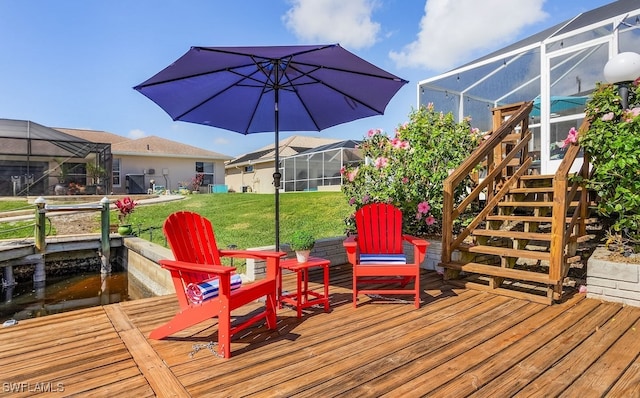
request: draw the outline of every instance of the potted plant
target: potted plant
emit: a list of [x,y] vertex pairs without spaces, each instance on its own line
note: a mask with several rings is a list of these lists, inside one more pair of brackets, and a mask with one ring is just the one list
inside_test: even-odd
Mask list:
[[311,233],[304,231],[297,231],[292,234],[290,241],[290,245],[291,249],[295,251],[297,256],[298,262],[302,263],[306,262],[309,256],[310,251],[314,247],[315,243],[315,238]]
[[104,167],[93,162],[87,162],[86,165],[86,173],[88,177],[92,179],[92,183],[89,194],[94,194],[99,193],[101,186],[101,179],[106,176],[106,170]]
[[115,202],[115,206],[118,208],[119,212],[118,216],[120,224],[118,228],[118,233],[124,236],[132,234],[132,227],[128,220],[130,215],[138,204],[129,197],[125,197],[120,199]]

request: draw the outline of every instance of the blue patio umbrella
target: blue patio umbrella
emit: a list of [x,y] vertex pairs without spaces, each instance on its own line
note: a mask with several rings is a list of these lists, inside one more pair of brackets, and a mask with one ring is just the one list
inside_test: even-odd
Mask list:
[[[584,107],[589,97],[585,96],[551,96],[551,113],[556,113],[571,109],[580,107]],[[541,100],[540,95],[534,99],[533,104],[533,108],[529,116],[540,116],[540,106]]]
[[193,47],[177,60],[149,79],[134,88],[165,110],[173,119],[216,127],[244,134],[275,131],[275,234],[276,248],[279,248],[279,189],[281,176],[278,170],[279,160],[279,131],[318,131],[343,123],[371,116],[383,114],[388,102],[407,81],[381,69],[344,49],[337,44],[322,45],[244,47]]

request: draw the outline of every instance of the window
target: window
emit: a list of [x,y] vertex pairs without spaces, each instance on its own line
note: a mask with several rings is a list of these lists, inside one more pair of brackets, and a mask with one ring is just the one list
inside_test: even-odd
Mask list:
[[120,158],[114,158],[112,161],[112,185],[115,187],[120,187],[121,185],[121,174],[120,176],[121,169]]
[[246,173],[250,173],[254,172],[254,167],[253,165],[249,165],[244,167],[244,172]]
[[203,174],[203,177],[201,185],[206,188],[209,184],[214,184],[214,162],[195,162],[195,170],[197,174]]

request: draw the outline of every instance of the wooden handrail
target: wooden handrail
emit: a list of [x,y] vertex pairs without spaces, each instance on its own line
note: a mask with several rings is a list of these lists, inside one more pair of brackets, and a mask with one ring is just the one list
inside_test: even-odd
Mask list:
[[[513,278],[528,281],[534,280],[547,285],[547,304],[562,294],[562,282],[568,271],[567,258],[572,257],[578,241],[577,236],[585,236],[589,194],[586,189],[580,190],[580,181],[589,178],[589,156],[584,157],[578,174],[582,179],[571,179],[574,164],[579,158],[580,146],[576,144],[569,146],[553,180],[553,199],[551,219],[551,229],[548,274],[525,270],[511,271],[507,257],[514,258],[513,248],[509,256],[505,254],[499,267],[473,263],[452,263],[452,255],[455,250],[464,250],[463,243],[476,227],[490,215],[503,199],[528,171],[533,161],[527,150],[532,135],[528,128],[528,120],[533,104],[529,102],[494,109],[494,132],[444,181],[443,226],[441,263],[453,271],[476,272],[493,278],[494,288],[500,285],[501,278]],[[469,224],[454,236],[453,223],[479,198],[482,192],[486,192],[486,203]],[[456,205],[456,195],[460,188],[460,184],[479,167],[486,168],[486,176]],[[590,126],[585,120],[578,131],[583,134]],[[513,162],[519,154],[519,162]]]
[[[452,253],[456,246],[468,235],[470,228],[460,234],[454,242],[453,237],[453,221],[476,199],[485,188],[493,193],[493,182],[506,168],[511,160],[521,151],[526,151],[526,145],[531,138],[531,134],[527,128],[528,117],[533,107],[533,102],[521,103],[518,107],[513,107],[518,110],[505,122],[500,125],[459,167],[455,169],[443,183],[443,214],[442,263],[450,262]],[[454,194],[458,185],[471,174],[474,169],[486,161],[487,175],[483,182],[479,183],[456,208],[454,201]],[[521,138],[512,150],[501,159],[494,159],[494,152],[496,148],[502,145],[505,138],[514,132],[516,127],[522,124],[527,131],[521,131]],[[479,215],[470,225],[477,225]],[[494,201],[492,196],[491,202],[496,202],[500,199]],[[485,208],[490,210],[490,205]]]
[[[588,210],[588,193],[586,189],[582,190],[578,204],[568,224],[566,220],[566,215],[578,189],[579,181],[574,181],[567,195],[570,172],[578,157],[581,148],[577,143],[569,146],[563,159],[554,176],[554,201],[552,217],[552,237],[550,251],[549,278],[560,283],[568,270],[565,261],[565,254],[569,250],[567,246],[570,242],[571,235],[582,235],[586,234],[586,218]],[[588,178],[589,170],[589,158],[585,154],[579,173],[584,179]],[[579,136],[590,128],[589,120],[585,119],[579,129]],[[577,223],[578,231],[574,231]]]

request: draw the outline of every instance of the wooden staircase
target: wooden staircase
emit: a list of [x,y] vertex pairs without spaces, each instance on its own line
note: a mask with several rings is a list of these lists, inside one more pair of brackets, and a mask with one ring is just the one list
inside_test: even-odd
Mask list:
[[[493,109],[495,131],[444,183],[443,244],[441,264],[445,269],[445,277],[455,284],[547,304],[562,298],[564,280],[572,263],[580,259],[576,254],[577,244],[586,238],[586,226],[589,208],[589,193],[579,185],[580,176],[586,177],[589,170],[588,159],[578,158],[579,146],[571,145],[567,150],[563,162],[555,175],[538,175],[531,166],[533,161],[527,149],[531,136],[527,122],[533,103],[522,103]],[[454,203],[455,192],[460,192],[459,186],[471,175],[476,183],[475,188],[467,195]],[[583,161],[580,173],[568,173],[575,161]],[[466,226],[454,232],[454,225],[463,219],[473,218]],[[471,212],[474,203],[478,210]],[[580,129],[589,128],[586,123]]]

